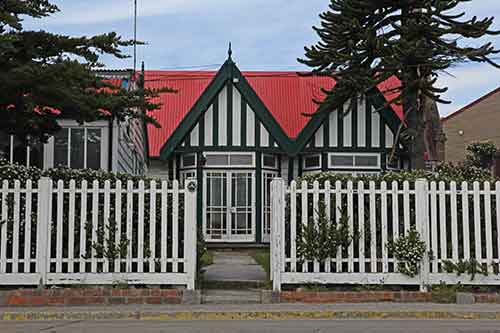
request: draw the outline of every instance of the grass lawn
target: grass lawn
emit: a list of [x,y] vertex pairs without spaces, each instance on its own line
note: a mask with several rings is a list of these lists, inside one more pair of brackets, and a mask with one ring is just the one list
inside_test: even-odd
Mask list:
[[205,267],[213,264],[214,260],[213,254],[211,251],[207,251],[202,255],[200,265],[201,267]]
[[270,279],[270,254],[269,250],[255,250],[257,251],[252,251],[250,254],[259,265],[262,266],[265,271],[266,271],[268,280]]

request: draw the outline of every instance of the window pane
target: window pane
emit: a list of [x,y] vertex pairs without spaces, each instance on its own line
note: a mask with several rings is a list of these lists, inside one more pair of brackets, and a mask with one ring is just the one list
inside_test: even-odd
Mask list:
[[68,162],[67,158],[68,154],[68,135],[69,129],[65,128],[60,131],[54,136],[54,167],[68,167]]
[[207,155],[206,158],[206,165],[211,166],[225,165],[229,165],[228,156],[229,155]]
[[331,161],[331,165],[335,167],[350,167],[354,166],[354,157],[351,155],[333,155],[330,157]]
[[276,168],[276,157],[271,155],[264,155],[263,160],[263,165],[266,167]]
[[358,155],[360,156],[355,156],[355,165],[359,167],[378,167],[379,165],[378,160],[378,156],[372,155],[363,156],[365,155]]
[[40,142],[36,142],[30,145],[30,166],[38,167],[39,168],[43,168],[43,144]]
[[87,168],[97,170],[101,169],[101,129],[87,129]]
[[85,130],[83,129],[72,128],[70,132],[71,134],[71,146],[70,167],[76,169],[84,169],[84,146],[85,142],[84,138]]
[[319,168],[320,166],[320,156],[318,155],[313,155],[315,156],[311,156],[305,157],[305,168]]
[[6,134],[7,133],[0,132],[0,159],[4,159],[8,161],[10,161],[10,135]]
[[189,154],[191,155],[187,155],[183,156],[183,167],[195,166],[196,162],[196,158],[194,154]]
[[249,154],[241,155],[243,154],[239,155],[230,155],[230,164],[233,165],[238,165],[249,166],[253,165],[253,155],[247,155]]

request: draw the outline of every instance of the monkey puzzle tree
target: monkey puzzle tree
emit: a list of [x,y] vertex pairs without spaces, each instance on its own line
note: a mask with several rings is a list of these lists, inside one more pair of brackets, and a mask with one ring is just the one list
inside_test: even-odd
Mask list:
[[393,76],[398,77],[402,85],[390,89],[398,96],[388,104],[399,104],[403,106],[405,127],[401,132],[401,138],[406,141],[411,161],[411,166],[417,170],[425,167],[424,111],[427,99],[448,104],[441,96],[448,88],[435,85],[439,74],[457,63],[469,62],[484,62],[500,68],[491,58],[500,52],[489,42],[476,46],[465,45],[466,41],[499,34],[499,32],[491,30],[494,18],[477,19],[476,17],[465,19],[466,13],[459,11],[460,6],[473,0],[330,0],[329,10],[321,14],[321,26],[314,28],[320,40],[316,45],[305,48],[305,58],[298,61],[312,68],[312,75],[325,75],[333,77],[337,82],[335,88],[325,92],[326,96],[323,102],[330,106],[332,110],[346,101],[372,89]]
[[149,100],[161,92],[173,92],[167,88],[155,90],[145,89],[139,77],[138,89],[127,90],[113,85],[98,77],[93,70],[103,66],[99,61],[100,55],[107,54],[122,59],[128,57],[122,53],[121,48],[132,45],[134,41],[124,41],[115,32],[91,37],[72,37],[50,33],[45,31],[27,31],[23,29],[23,17],[42,18],[58,12],[58,8],[47,0],[0,0],[0,130],[17,136],[22,140],[32,137],[45,141],[47,137],[59,130],[58,119],[69,118],[83,123],[105,118],[111,119],[142,118],[148,122],[155,123],[154,119],[148,116],[147,111],[157,110],[158,106]]

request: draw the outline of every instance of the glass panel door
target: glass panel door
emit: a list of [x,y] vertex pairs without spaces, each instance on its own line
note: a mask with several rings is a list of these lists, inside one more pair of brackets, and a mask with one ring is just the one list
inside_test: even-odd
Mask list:
[[234,171],[205,171],[205,179],[204,228],[206,240],[216,242],[216,241],[239,242],[255,241],[255,204],[254,173],[244,171],[238,172]]
[[228,194],[227,190],[228,184],[228,175],[224,172],[207,172],[205,179],[206,188],[205,195],[206,193],[205,201],[206,208],[205,215],[205,233],[207,240],[223,240],[228,234]]
[[231,186],[231,234],[233,238],[242,240],[246,239],[253,240],[253,173],[241,172],[236,173],[232,173],[231,176],[232,181]]

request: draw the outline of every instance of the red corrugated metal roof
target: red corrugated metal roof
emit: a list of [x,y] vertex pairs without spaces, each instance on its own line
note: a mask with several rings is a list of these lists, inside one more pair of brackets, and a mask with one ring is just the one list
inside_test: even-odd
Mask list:
[[[304,115],[314,113],[319,106],[313,100],[322,98],[321,88],[330,89],[336,84],[331,78],[323,77],[306,77],[300,76],[295,72],[244,72],[242,73],[260,98],[288,136],[292,139],[296,138],[311,118]],[[160,88],[166,86],[178,90],[177,94],[161,94],[158,100],[162,105],[160,110],[156,110],[152,114],[163,127],[157,128],[150,125],[148,129],[150,152],[151,157],[158,157],[162,147],[197,101],[217,73],[213,71],[146,71],[145,84],[147,88]],[[399,84],[397,78],[387,82],[380,91]],[[402,112],[400,107],[396,106],[395,111],[401,118]],[[386,99],[392,100],[394,93],[387,93]]]

